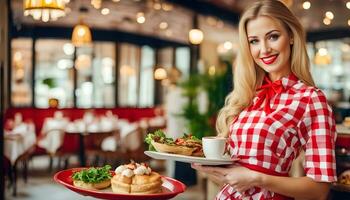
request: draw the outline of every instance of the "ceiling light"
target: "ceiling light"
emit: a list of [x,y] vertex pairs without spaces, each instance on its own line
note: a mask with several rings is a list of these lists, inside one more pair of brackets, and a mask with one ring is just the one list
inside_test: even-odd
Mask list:
[[346,4],[346,6],[349,10],[350,8],[350,2],[349,0]]
[[330,25],[331,24],[331,20],[330,19],[326,17],[326,18],[323,19],[323,23],[326,25]]
[[121,0],[111,0],[114,2],[119,2]]
[[90,44],[92,41],[91,32],[88,26],[82,23],[78,24],[74,27],[72,35],[72,43],[75,45],[73,46],[77,46],[77,47]]
[[162,3],[162,5],[161,5],[163,10],[166,11],[171,11],[173,8],[172,4],[166,3]]
[[24,16],[28,16],[30,15],[32,16],[34,20],[42,20],[43,22],[47,22],[51,20],[56,20],[60,17],[66,16],[65,15],[65,4],[63,0],[24,0]]
[[348,25],[350,26],[350,18],[348,21]]
[[163,30],[168,28],[168,23],[166,22],[162,22],[159,24],[159,28]]
[[142,24],[144,23],[146,19],[145,20],[144,13],[142,12],[138,12],[136,16],[136,19],[137,23]]
[[100,9],[102,4],[102,0],[91,0],[91,5],[96,9]]
[[160,3],[154,3],[153,8],[156,10],[160,10],[162,7]]
[[111,11],[107,8],[103,8],[101,11],[101,14],[104,15],[108,15],[110,12]]
[[334,20],[334,15],[331,11],[327,11],[325,14],[326,17],[332,20],[333,18]]
[[191,29],[189,32],[189,39],[190,43],[195,44],[195,45],[199,44],[203,41],[204,37],[203,32],[199,29]]
[[160,67],[156,69],[154,73],[154,78],[157,80],[162,80],[167,78],[167,73],[165,69],[161,67]]
[[311,5],[312,4],[308,1],[306,1],[302,4],[303,8],[303,9],[307,10],[310,9]]

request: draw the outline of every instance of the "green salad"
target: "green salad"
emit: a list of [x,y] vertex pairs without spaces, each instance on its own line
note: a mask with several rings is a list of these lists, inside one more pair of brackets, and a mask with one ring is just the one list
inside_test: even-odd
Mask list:
[[112,176],[110,172],[111,166],[109,165],[104,165],[106,166],[97,168],[93,167],[86,169],[84,169],[78,172],[74,172],[73,176],[72,174],[72,179],[76,180],[77,181],[82,181],[86,183],[98,183],[112,178]]
[[164,144],[173,145],[175,145],[175,143],[172,138],[170,138],[166,137],[165,133],[161,130],[158,130],[153,133],[148,133],[145,139],[145,141],[148,145],[149,143],[149,150],[152,151],[156,151],[152,144],[150,143],[153,141]]

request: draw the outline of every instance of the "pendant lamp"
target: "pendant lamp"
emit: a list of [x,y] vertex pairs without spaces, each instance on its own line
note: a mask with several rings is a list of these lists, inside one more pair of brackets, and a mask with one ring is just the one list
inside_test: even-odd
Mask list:
[[72,35],[72,44],[77,47],[78,47],[90,44],[92,41],[92,39],[91,32],[88,26],[81,21],[81,22],[74,27]]
[[80,22],[74,27],[72,35],[72,44],[77,47],[78,47],[90,44],[92,41],[92,37],[90,29],[83,21],[83,15],[88,12],[87,8],[82,7],[81,9],[80,7],[80,13],[81,11],[82,15],[80,18]]
[[65,1],[63,0],[24,0],[24,16],[28,16],[30,15],[32,16],[34,20],[42,20],[43,22],[47,22],[51,20],[56,20],[60,17],[66,16],[65,15],[65,10],[64,12],[65,6]]
[[198,28],[198,17],[196,14],[193,18],[193,27],[189,32],[189,42],[192,44],[196,45],[200,44],[203,40],[204,39],[204,35],[202,31]]

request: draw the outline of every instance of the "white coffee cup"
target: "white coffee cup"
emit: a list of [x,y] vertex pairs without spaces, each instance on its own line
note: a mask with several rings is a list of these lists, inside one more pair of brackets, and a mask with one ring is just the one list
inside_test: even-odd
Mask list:
[[202,140],[203,151],[206,158],[215,159],[222,159],[225,152],[226,147],[226,143],[227,139],[223,137],[219,137],[213,136],[211,137],[203,137]]

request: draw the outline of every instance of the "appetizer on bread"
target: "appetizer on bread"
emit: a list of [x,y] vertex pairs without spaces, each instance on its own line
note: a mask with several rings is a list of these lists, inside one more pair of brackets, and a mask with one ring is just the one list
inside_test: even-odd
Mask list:
[[97,168],[93,167],[81,170],[81,171],[74,172],[72,176],[73,181],[73,185],[81,188],[94,190],[98,190],[106,188],[110,186],[111,185],[111,181],[112,175],[110,171],[111,167],[112,166],[106,165],[103,167]]
[[135,194],[151,194],[158,193],[162,191],[161,187],[162,183],[161,176],[157,173],[152,171],[151,168],[144,163],[138,164],[140,163],[129,163],[131,164],[121,165],[115,169],[115,174],[111,180],[112,191],[116,193]]
[[167,138],[164,132],[160,130],[158,130],[153,133],[149,133],[144,141],[149,144],[149,150],[154,151],[169,153],[185,155],[190,156],[197,156],[202,157],[203,155],[202,143],[201,140],[190,134],[184,134],[182,138],[177,138],[175,141],[171,138]]

